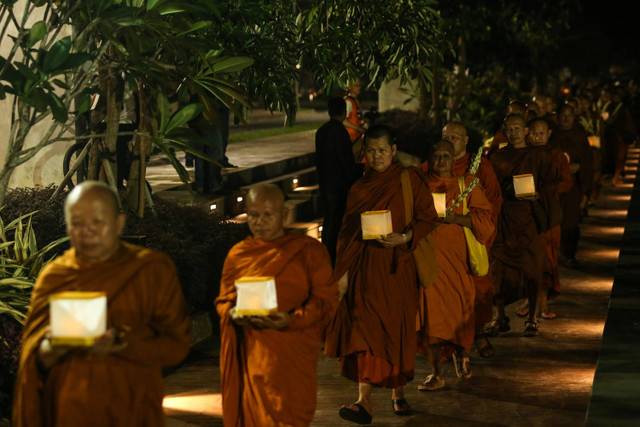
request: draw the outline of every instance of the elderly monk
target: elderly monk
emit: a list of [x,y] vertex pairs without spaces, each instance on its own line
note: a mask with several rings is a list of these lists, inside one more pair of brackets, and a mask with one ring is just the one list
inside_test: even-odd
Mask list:
[[[25,325],[13,413],[13,425],[18,427],[55,426],[155,426],[163,424],[162,401],[162,368],[179,363],[187,355],[190,345],[189,322],[173,262],[164,254],[122,242],[120,238],[125,222],[125,216],[119,212],[116,194],[107,186],[98,182],[83,182],[68,195],[65,205],[65,217],[72,248],[46,266],[40,274],[34,288],[29,312]],[[108,304],[107,320],[109,329],[92,347],[80,348],[52,346],[49,336],[49,297],[63,291],[98,291],[106,293]]]
[[[221,326],[221,345],[220,362],[222,389],[223,417],[225,426],[302,426],[311,424],[316,406],[316,369],[322,342],[321,336],[323,328],[334,313],[338,300],[338,286],[332,279],[332,268],[327,250],[321,243],[304,235],[286,234],[284,228],[286,212],[283,193],[272,183],[252,187],[247,196],[247,215],[252,236],[235,245],[229,253],[225,262],[216,306]],[[274,277],[276,283],[277,301],[277,312],[267,316],[237,317],[234,313],[237,296],[235,281],[248,276]]]
[[549,196],[547,200],[548,227],[542,234],[545,244],[548,268],[543,278],[543,293],[540,299],[541,305],[539,311],[542,318],[547,319],[555,318],[556,314],[547,310],[547,295],[551,292],[558,292],[560,287],[558,264],[558,252],[560,247],[562,215],[562,207],[560,201],[560,196],[568,191],[573,184],[568,155],[559,149],[547,145],[552,132],[546,120],[542,118],[538,118],[529,122],[528,126],[529,132],[529,145],[543,147],[548,151],[548,155],[551,160],[547,174],[550,187]]
[[[508,115],[503,126],[510,143],[507,147],[494,153],[490,158],[501,186],[504,202],[497,226],[497,236],[492,248],[494,281],[500,289],[497,296],[498,318],[493,328],[493,333],[510,331],[509,320],[504,311],[504,306],[526,295],[529,302],[529,316],[525,324],[524,336],[535,336],[538,332],[538,324],[535,316],[542,275],[546,260],[543,241],[540,234],[547,226],[547,214],[544,202],[548,189],[546,172],[548,167],[547,154],[539,147],[531,147],[527,145],[526,138],[528,130],[523,117],[519,115]],[[534,179],[536,195],[528,198],[516,195],[513,180],[514,175],[532,174]]]
[[[461,200],[454,209],[443,218],[443,223],[430,234],[435,244],[436,262],[439,268],[435,282],[421,290],[418,315],[418,344],[421,351],[425,353],[433,367],[433,374],[427,377],[418,389],[422,391],[430,391],[440,389],[446,385],[440,367],[440,362],[452,353],[457,375],[467,379],[471,377],[469,353],[474,340],[476,325],[474,319],[474,312],[476,288],[470,271],[466,238],[463,226],[471,229],[478,242],[485,244],[494,236],[493,208],[483,193],[481,185],[477,184],[471,190],[465,201],[469,211],[466,215],[463,211],[463,204]],[[474,180],[470,175],[456,176],[453,172],[455,152],[454,145],[444,139],[434,145],[430,158],[431,169],[426,181],[432,193],[445,193],[447,206],[454,206],[461,193],[461,188],[467,188]]]
[[[473,276],[476,289],[475,297],[476,347],[481,357],[490,357],[494,356],[494,350],[483,329],[493,319],[493,299],[495,287],[490,274],[485,276]],[[442,129],[442,138],[453,144],[454,150],[453,175],[458,177],[467,175],[471,166],[472,158],[467,149],[469,138],[465,126],[459,122],[450,122]],[[485,195],[492,207],[492,223],[496,224],[502,205],[502,196],[500,186],[490,161],[482,156],[476,174]],[[495,230],[485,243],[489,252],[495,238]]]
[[580,233],[579,225],[582,217],[582,208],[586,206],[593,184],[594,171],[593,158],[585,131],[576,124],[574,108],[567,104],[560,108],[558,115],[558,125],[551,136],[549,144],[554,147],[567,153],[570,159],[570,166],[573,177],[573,184],[570,189],[561,195],[561,202],[563,214],[562,218],[561,255],[564,262],[568,267],[577,267],[576,255]]
[[[406,170],[394,160],[396,149],[390,130],[383,126],[375,126],[365,134],[365,153],[368,167],[364,175],[351,188],[347,201],[347,208],[339,237],[335,277],[347,285],[335,318],[328,329],[325,350],[328,355],[341,358],[342,375],[358,383],[359,397],[355,403],[341,408],[340,417],[358,423],[371,423],[372,404],[371,395],[373,387],[392,388],[393,411],[399,415],[410,414],[410,408],[404,397],[403,386],[413,378],[416,352],[416,335],[415,331],[418,288],[416,265],[412,253],[420,240],[435,228],[437,216],[431,194],[417,170],[412,168]],[[394,232],[377,240],[363,240],[360,215],[366,211],[390,210]],[[413,215],[406,215],[402,180],[410,184],[413,203]]]

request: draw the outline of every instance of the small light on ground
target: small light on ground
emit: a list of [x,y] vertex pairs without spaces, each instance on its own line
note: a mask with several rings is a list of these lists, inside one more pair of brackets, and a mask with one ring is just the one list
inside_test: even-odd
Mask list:
[[238,203],[240,203],[245,199],[241,196],[238,196],[236,200],[237,200]]
[[210,210],[213,211],[215,211],[217,208],[217,204],[211,204],[210,206]]

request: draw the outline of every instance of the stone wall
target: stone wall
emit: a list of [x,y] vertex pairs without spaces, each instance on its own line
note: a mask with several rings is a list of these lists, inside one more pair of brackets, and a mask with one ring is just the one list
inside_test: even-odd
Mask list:
[[418,93],[417,82],[411,82],[406,85],[401,85],[399,78],[385,83],[381,87],[379,91],[379,111],[382,112],[393,109],[400,109],[410,111],[418,111],[419,107],[419,101],[417,95]]

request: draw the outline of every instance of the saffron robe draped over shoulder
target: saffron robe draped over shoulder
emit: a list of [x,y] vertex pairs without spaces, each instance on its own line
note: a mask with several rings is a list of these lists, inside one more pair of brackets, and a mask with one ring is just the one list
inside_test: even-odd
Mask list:
[[549,216],[549,228],[542,233],[547,261],[547,267],[544,273],[543,281],[545,289],[552,289],[557,293],[560,288],[560,284],[558,262],[558,257],[561,241],[561,226],[563,214],[561,200],[561,196],[565,193],[570,190],[573,185],[573,179],[570,170],[569,158],[563,151],[555,147],[546,147],[549,156],[551,160],[548,175],[548,184],[550,187],[548,194],[547,208]]
[[[414,200],[413,218],[410,224],[406,225],[401,180],[402,167],[395,162],[385,171],[380,173],[370,169],[351,188],[347,203],[347,208],[339,238],[335,277],[339,278],[348,271],[348,288],[338,307],[336,315],[328,329],[325,350],[327,355],[342,358],[343,375],[357,382],[366,382],[377,386],[392,387],[403,385],[413,378],[416,350],[416,338],[415,329],[418,289],[417,271],[412,253],[419,241],[435,228],[437,217],[431,194],[422,177],[415,168],[408,169]],[[366,241],[362,239],[360,216],[361,212],[386,209],[391,211],[393,231],[400,233],[409,229],[413,230],[413,239],[409,244],[386,249],[376,241]]]
[[[301,426],[310,424],[314,415],[316,403],[316,370],[322,342],[323,328],[334,313],[338,300],[337,284],[332,278],[331,264],[327,250],[319,241],[302,235],[286,235],[272,241],[266,241],[250,237],[235,245],[229,253],[224,265],[219,296],[215,302],[221,325],[221,346],[220,361],[224,426]],[[279,312],[290,312],[291,322],[284,330],[258,329],[236,326],[228,315],[236,302],[235,280],[245,276],[264,276],[275,277]]]
[[[435,282],[426,288],[421,288],[418,315],[418,333],[420,350],[426,351],[428,345],[444,341],[455,344],[469,351],[473,343],[475,332],[474,312],[476,288],[469,269],[467,245],[463,227],[456,224],[442,223],[430,234],[435,243],[436,261],[439,268]],[[471,217],[473,234],[480,243],[486,244],[493,237],[495,227],[493,220],[492,206],[485,196],[482,187],[478,184],[466,199]],[[431,192],[446,193],[447,205],[451,205],[460,193],[458,177],[445,178],[429,175],[427,181]],[[456,214],[462,215],[462,204],[456,208]],[[471,177],[467,175],[466,186],[471,181]]]
[[[541,284],[543,271],[546,263],[544,244],[540,234],[540,220],[546,222],[547,214],[544,208],[550,186],[548,180],[549,158],[543,147],[532,147],[516,148],[510,145],[491,155],[490,159],[501,187],[504,201],[497,225],[497,236],[492,248],[494,264],[494,280],[499,289],[499,294],[508,304],[523,296],[522,279],[535,282],[536,286]],[[513,175],[533,173],[536,189],[539,194],[539,200],[534,201],[517,199],[514,192]],[[537,207],[539,218],[534,211]]]
[[[162,397],[162,368],[178,364],[186,355],[190,347],[190,321],[187,315],[180,286],[173,262],[164,254],[140,247],[123,243],[117,253],[110,260],[88,266],[78,261],[74,249],[69,250],[46,266],[40,274],[35,285],[24,331],[13,413],[13,425],[18,427],[65,426],[163,426]],[[49,296],[62,291],[106,291],[108,303],[107,326],[128,330],[124,338],[128,345],[123,351],[106,356],[99,356],[77,351],[66,356],[45,374],[39,370],[36,359],[39,346],[49,324]]]
[[[492,235],[484,242],[491,259],[491,248],[495,239],[497,228],[495,227],[502,208],[502,194],[500,186],[490,161],[486,157],[482,157],[477,171],[476,176],[479,180],[484,194],[491,205],[491,210],[492,214],[491,221],[494,225]],[[482,276],[472,276],[476,288],[475,307],[475,315],[477,330],[481,330],[485,324],[491,321],[493,314],[493,299],[495,291],[492,273]],[[453,167],[453,174],[458,177],[467,175],[471,161],[471,157],[468,152],[464,157],[455,160]]]

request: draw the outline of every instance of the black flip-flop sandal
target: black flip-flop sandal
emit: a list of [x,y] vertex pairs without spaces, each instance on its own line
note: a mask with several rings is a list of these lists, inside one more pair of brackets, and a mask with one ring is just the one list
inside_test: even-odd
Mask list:
[[[405,416],[412,415],[412,410],[410,406],[405,398],[402,398],[398,399],[392,399],[392,406],[394,414],[400,416]],[[396,409],[396,407],[400,408],[402,409]]]
[[[372,417],[366,409],[362,405],[355,403],[349,406],[345,406],[341,407],[339,411],[339,415],[342,419],[359,424],[363,425],[372,423]],[[358,410],[353,409],[354,407]]]

